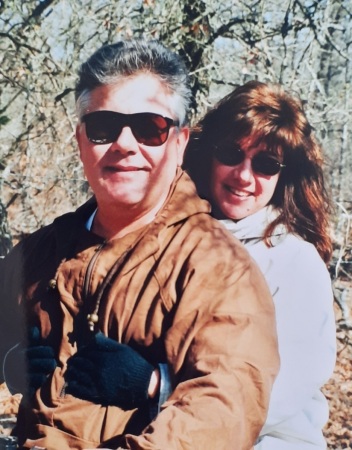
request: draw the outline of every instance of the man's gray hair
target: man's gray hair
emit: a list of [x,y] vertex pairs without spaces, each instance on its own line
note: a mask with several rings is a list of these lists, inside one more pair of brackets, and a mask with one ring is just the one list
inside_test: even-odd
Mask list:
[[103,46],[94,53],[81,67],[78,73],[79,78],[75,90],[77,113],[80,120],[89,99],[90,92],[100,86],[117,84],[122,78],[137,75],[141,73],[149,73],[158,77],[170,91],[171,96],[174,100],[174,119],[178,119],[181,127],[187,123],[192,95],[190,85],[189,74],[183,61],[179,55],[168,49],[159,42],[154,40],[148,41],[142,40],[126,40]]

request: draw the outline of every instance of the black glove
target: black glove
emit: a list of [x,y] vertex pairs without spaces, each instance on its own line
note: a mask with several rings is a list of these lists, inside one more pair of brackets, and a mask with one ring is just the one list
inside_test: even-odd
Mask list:
[[98,332],[87,345],[83,347],[67,361],[66,384],[66,392],[76,397],[104,405],[114,405],[128,409],[140,406],[148,400],[148,388],[154,367],[134,350],[127,345],[118,343]]
[[26,343],[22,342],[13,347],[6,355],[3,368],[5,381],[9,390],[12,394],[17,393],[21,393],[25,396],[32,397],[38,388],[42,386],[47,378],[47,376],[53,372],[57,365],[53,348],[47,345],[41,339],[38,327],[31,327],[28,333],[28,339]]

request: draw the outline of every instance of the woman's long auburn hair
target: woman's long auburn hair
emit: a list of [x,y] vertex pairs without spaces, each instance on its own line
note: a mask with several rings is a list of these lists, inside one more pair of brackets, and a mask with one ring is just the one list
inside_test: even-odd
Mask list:
[[192,132],[190,142],[185,155],[184,167],[194,181],[200,195],[212,202],[210,191],[210,183],[211,167],[216,149],[226,138],[235,143],[249,136],[257,143],[264,143],[269,150],[280,155],[285,166],[282,170],[273,196],[270,203],[279,210],[279,215],[267,228],[264,233],[265,242],[270,246],[270,237],[277,225],[283,224],[288,230],[314,245],[324,261],[328,263],[332,253],[332,243],[329,230],[329,218],[331,210],[331,202],[324,182],[322,150],[313,133],[300,100],[284,91],[280,85],[251,81],[235,89],[225,97],[201,119]]

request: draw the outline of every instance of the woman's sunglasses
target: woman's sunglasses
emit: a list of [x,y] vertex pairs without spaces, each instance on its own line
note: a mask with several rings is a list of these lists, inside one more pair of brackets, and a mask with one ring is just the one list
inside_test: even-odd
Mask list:
[[[251,160],[252,170],[256,173],[268,176],[272,176],[278,174],[285,165],[281,163],[273,156],[269,153],[265,151],[261,151],[256,154]],[[246,156],[246,152],[239,148],[235,148],[232,146],[224,146],[215,148],[214,157],[222,164],[229,166],[236,166],[240,164],[245,160]]]
[[150,146],[159,146],[165,143],[168,137],[171,126],[178,126],[179,122],[155,113],[146,112],[131,114],[125,114],[112,111],[96,111],[83,116],[82,120],[85,124],[87,138],[94,144],[108,144],[116,141],[122,130],[126,126],[130,128],[133,135],[138,143]]

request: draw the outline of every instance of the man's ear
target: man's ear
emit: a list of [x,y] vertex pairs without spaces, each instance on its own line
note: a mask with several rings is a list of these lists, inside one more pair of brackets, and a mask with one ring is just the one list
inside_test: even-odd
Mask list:
[[179,130],[177,137],[177,162],[178,166],[181,166],[183,162],[184,154],[188,141],[189,141],[190,131],[188,127],[184,127]]

